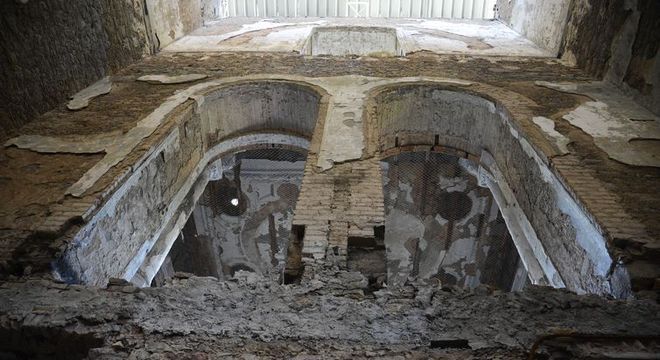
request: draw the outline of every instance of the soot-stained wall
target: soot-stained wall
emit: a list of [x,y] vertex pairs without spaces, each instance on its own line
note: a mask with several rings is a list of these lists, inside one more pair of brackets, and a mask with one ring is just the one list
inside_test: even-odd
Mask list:
[[0,85],[0,140],[38,115],[62,103],[70,96],[105,76],[113,73],[172,42],[202,25],[202,16],[208,16],[212,2],[203,9],[200,0],[34,0],[25,1],[7,0],[0,2]]
[[101,0],[97,1],[75,0],[47,0],[22,2],[9,0],[0,2],[0,91],[0,138],[33,118],[62,102],[69,96],[99,79],[108,73],[118,70],[149,53],[149,46],[142,0]]

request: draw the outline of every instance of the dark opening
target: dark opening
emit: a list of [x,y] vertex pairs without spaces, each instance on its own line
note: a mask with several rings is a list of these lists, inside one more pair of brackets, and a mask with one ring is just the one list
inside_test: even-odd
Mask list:
[[387,273],[386,248],[385,249],[384,239],[375,237],[348,237],[347,262],[347,268],[351,271],[357,271],[363,274],[369,280],[369,290],[374,291],[380,289],[386,281]]
[[[161,283],[172,276],[174,272],[185,272],[200,276],[214,276],[220,278],[233,277],[238,270],[254,272],[261,275],[274,272],[278,277],[284,272],[294,209],[301,186],[306,156],[304,151],[269,147],[252,150],[248,150],[225,156],[216,163],[217,179],[209,182],[157,275],[152,283]],[[292,239],[297,236],[299,230],[295,230]],[[302,239],[299,244],[294,246],[302,247]]]
[[287,262],[282,281],[285,284],[299,283],[299,282],[304,270],[304,264],[302,261],[302,252],[305,229],[305,225],[293,225],[290,233],[290,237],[287,254]]
[[104,340],[96,337],[91,334],[79,334],[68,332],[59,328],[49,328],[24,326],[19,328],[10,328],[0,327],[0,359],[82,359],[87,358],[89,351],[94,348],[103,347]]

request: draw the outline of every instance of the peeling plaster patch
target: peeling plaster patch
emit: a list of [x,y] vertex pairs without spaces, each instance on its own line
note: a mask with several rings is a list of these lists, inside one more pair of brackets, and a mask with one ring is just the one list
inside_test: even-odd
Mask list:
[[472,82],[456,79],[424,77],[384,78],[377,78],[354,75],[333,77],[306,79],[306,81],[322,87],[328,92],[331,97],[325,121],[324,134],[317,162],[317,166],[324,170],[330,169],[337,163],[360,159],[363,153],[364,146],[364,138],[362,122],[362,116],[365,102],[372,90],[377,87],[396,83],[421,82],[446,83],[463,86],[470,86]]
[[[563,117],[563,118],[593,137],[594,143],[612,159],[630,165],[660,167],[660,157],[654,146],[638,146],[634,143],[636,139],[660,140],[660,119],[649,111],[637,104],[612,85],[604,82],[578,83],[554,83],[538,81],[536,85],[564,92],[588,96],[595,100],[583,104]],[[646,121],[637,121],[642,118]]]
[[536,85],[563,92],[577,94],[581,94],[578,91],[578,83],[555,83],[544,81],[536,81],[535,83]]
[[[391,224],[388,229],[388,233],[385,237],[385,243],[388,254],[388,261],[399,260],[399,272],[406,273],[411,263],[411,255],[405,245],[405,241],[401,241],[401,239],[422,239],[425,228],[423,223],[415,216],[395,208],[393,208],[388,216],[386,223]],[[393,277],[388,274],[388,279]],[[388,272],[391,271],[388,266]]]
[[73,136],[51,137],[36,135],[22,135],[6,141],[4,147],[15,146],[22,149],[26,149],[41,153],[60,153],[91,154],[105,152],[107,148],[111,148],[121,134],[121,132],[112,132],[103,134],[83,136]]
[[567,146],[570,142],[570,139],[569,139],[557,131],[555,129],[555,124],[553,120],[543,117],[534,117],[533,122],[542,129],[546,137],[556,145],[560,155],[564,155],[569,153]]
[[110,93],[112,86],[112,82],[109,77],[105,77],[74,95],[68,103],[67,106],[68,109],[73,111],[78,110],[85,108],[89,105],[89,101],[96,97]]
[[183,83],[192,82],[204,79],[208,77],[208,75],[202,74],[189,74],[174,76],[170,76],[163,74],[156,75],[148,75],[142,76],[137,79],[139,81],[147,82],[151,84],[179,84]]
[[631,165],[660,167],[660,156],[651,148],[631,145],[630,141],[636,139],[649,139],[660,140],[660,122],[656,121],[650,122],[635,122],[613,114],[609,112],[607,104],[600,102],[587,102],[563,117],[573,125],[580,128],[594,138],[594,142],[599,148],[607,153],[610,158]]

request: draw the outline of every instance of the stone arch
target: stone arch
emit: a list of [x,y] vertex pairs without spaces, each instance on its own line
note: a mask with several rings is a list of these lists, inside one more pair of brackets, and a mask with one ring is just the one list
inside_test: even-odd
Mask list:
[[592,217],[571,194],[558,174],[552,169],[551,160],[559,152],[531,125],[534,103],[521,95],[484,84],[472,84],[463,86],[425,82],[381,86],[371,93],[365,126],[366,156],[384,157],[401,152],[424,149],[449,153],[470,159],[479,165],[479,179],[490,188],[507,220],[507,224],[533,283],[563,287],[582,293],[597,293],[625,297],[629,292],[629,281],[624,268],[617,267],[608,251],[606,237]]
[[[314,131],[323,131],[322,121],[327,101],[325,90],[304,82],[265,76],[261,78],[241,79],[228,79],[197,84],[174,95],[137,125],[153,126],[160,140],[136,167],[110,190],[108,196],[77,234],[54,263],[55,273],[67,282],[103,286],[111,278],[133,279],[137,284],[147,285],[159,267],[160,263],[187,219],[208,180],[209,165],[218,157],[229,152],[265,146],[290,147],[312,151],[319,146],[311,143]],[[134,139],[127,137],[123,140],[130,147]],[[258,95],[250,100],[242,99],[250,96],[256,90]],[[100,164],[99,169],[110,168],[113,164]]]

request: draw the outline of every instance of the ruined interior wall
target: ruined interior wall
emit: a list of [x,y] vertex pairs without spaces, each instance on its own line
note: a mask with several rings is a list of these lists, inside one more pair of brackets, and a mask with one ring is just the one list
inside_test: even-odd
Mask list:
[[384,149],[395,148],[397,141],[400,146],[428,144],[433,145],[434,141],[433,134],[437,134],[439,143],[476,154],[485,149],[492,154],[518,201],[568,288],[580,292],[608,293],[617,291],[608,272],[612,261],[607,251],[604,237],[590,221],[538,156],[530,144],[523,138],[510,120],[505,110],[480,97],[423,86],[405,86],[380,93],[376,101],[379,105],[376,119],[380,133],[380,143]]
[[36,116],[60,104],[69,96],[101,78],[139,59],[149,52],[149,43],[144,20],[144,10],[141,0],[107,0],[93,1],[74,0],[4,1],[0,3],[0,85],[0,139]]
[[146,241],[154,236],[162,228],[166,214],[174,212],[172,200],[204,154],[199,117],[193,117],[192,107],[188,107],[185,111],[178,113],[172,121],[178,124],[169,135],[144,162],[143,166],[117,190],[113,197],[75,237],[58,262],[57,270],[62,278],[67,281],[97,285],[105,285],[109,278],[114,277],[120,278],[126,273],[131,262],[142,249]]
[[658,52],[660,48],[660,2],[653,0],[608,1],[594,0],[575,0],[574,5],[569,13],[564,42],[562,48],[562,57],[574,63],[596,77],[605,79],[615,84],[633,96],[635,100],[655,113],[660,115],[660,60],[658,60]]
[[498,0],[496,5],[499,10],[496,17],[540,47],[553,54],[557,54],[560,49],[563,33],[565,27],[567,15],[570,5],[571,0]]
[[[221,206],[214,205],[214,202],[229,201],[229,198],[222,198],[209,183],[193,214],[198,234],[203,237],[217,255],[216,267],[220,276],[231,276],[235,270],[241,269],[245,270],[249,269],[261,274],[278,271],[284,265],[293,215],[293,211],[302,181],[304,162],[290,163],[284,171],[277,171],[278,164],[242,160],[240,180],[242,196],[241,200],[246,206],[245,212],[235,217],[221,211]],[[232,182],[234,174],[225,174]]]
[[462,287],[473,288],[481,284],[487,284],[506,291],[510,290],[518,267],[519,257],[506,227],[503,222],[497,204],[487,188],[479,187],[477,179],[462,167],[467,160],[446,154],[419,152],[411,152],[387,158],[382,163],[385,182],[384,193],[386,207],[385,234],[385,244],[387,248],[388,283],[401,285],[411,276],[423,279],[436,278],[444,285],[457,285]]
[[[192,211],[208,180],[203,170],[210,159],[205,158],[206,152],[217,143],[216,136],[209,136],[208,129],[223,129],[222,137],[226,138],[248,130],[263,131],[274,128],[286,131],[287,126],[298,126],[289,132],[303,133],[307,128],[314,129],[321,96],[311,91],[295,86],[297,96],[280,98],[281,102],[272,100],[278,96],[267,93],[248,103],[258,110],[256,114],[278,114],[282,116],[252,117],[250,112],[244,113],[246,105],[240,105],[241,97],[223,98],[242,94],[230,86],[210,93],[197,114],[194,110],[194,103],[190,102],[173,112],[166,121],[176,125],[140,164],[73,239],[58,261],[57,270],[65,281],[95,285],[105,285],[110,277],[133,279],[143,285],[148,284],[154,274],[138,272],[145,263],[148,271],[159,269],[162,252],[166,255],[172,244],[167,242],[170,237],[176,237]],[[291,84],[279,83],[268,88],[276,93],[285,93],[291,88]],[[225,105],[220,111],[209,111],[217,108],[217,101]],[[243,118],[230,115],[234,111],[247,117]],[[310,98],[314,104],[302,103]],[[243,85],[234,86],[245,91]],[[293,118],[284,116],[294,114]]]
[[147,7],[152,31],[157,48],[161,49],[195,29],[203,25],[202,14],[202,0],[146,0]]

